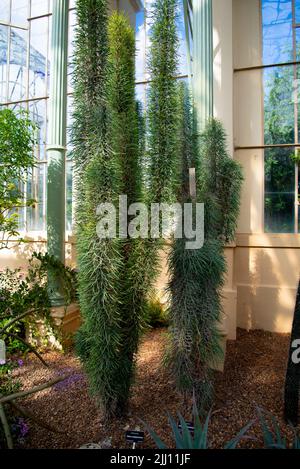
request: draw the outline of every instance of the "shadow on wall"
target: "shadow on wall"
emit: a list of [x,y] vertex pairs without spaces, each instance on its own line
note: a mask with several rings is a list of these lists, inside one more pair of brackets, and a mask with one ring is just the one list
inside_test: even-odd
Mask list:
[[[244,264],[247,256],[248,282],[243,284],[237,280],[237,312],[238,326],[247,330],[256,329],[260,329],[273,332],[286,333],[290,333],[292,325],[295,301],[297,290],[298,278],[293,279],[299,270],[295,268],[295,254],[294,250],[282,250],[281,255],[285,260],[284,265],[279,262],[278,255],[274,249],[249,249],[246,255],[240,258]],[[285,278],[285,271],[290,271],[290,276]],[[236,273],[240,272],[237,268]]]
[[[11,269],[21,268],[22,270],[26,270],[28,262],[34,252],[47,253],[47,244],[46,239],[41,236],[38,236],[34,239],[28,238],[27,242],[16,243],[10,242],[10,249],[4,249],[0,251],[0,269],[4,269],[8,268]],[[66,243],[66,264],[72,267],[75,267],[75,247],[74,242],[75,241],[71,240]]]

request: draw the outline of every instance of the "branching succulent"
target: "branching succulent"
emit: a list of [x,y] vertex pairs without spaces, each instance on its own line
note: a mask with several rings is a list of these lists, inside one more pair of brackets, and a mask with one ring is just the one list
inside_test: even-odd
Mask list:
[[212,235],[225,243],[233,242],[235,235],[240,206],[241,191],[243,179],[242,170],[240,164],[231,158],[227,150],[226,137],[226,133],[221,122],[216,119],[211,118],[208,122],[204,131],[200,138],[200,162],[201,164],[199,174],[201,193],[203,200],[210,198],[210,204],[214,204],[216,212],[214,218],[209,217],[207,227],[207,236]]
[[[198,406],[201,413],[210,405],[212,396],[212,382],[210,366],[221,357],[220,334],[218,330],[218,324],[220,320],[221,308],[220,290],[223,284],[223,278],[225,270],[225,262],[220,241],[207,233],[203,248],[191,250],[186,249],[186,238],[174,240],[169,259],[170,280],[169,289],[171,301],[170,310],[170,329],[171,341],[167,356],[178,390],[184,394],[191,395],[194,391]],[[189,168],[196,168],[199,172],[199,158],[197,137],[195,129],[193,108],[188,88],[183,85],[180,90],[181,118],[180,133],[181,191],[179,197],[181,204],[192,201],[189,191]],[[202,202],[199,186],[197,201]]]
[[[146,133],[147,146],[146,157],[146,199],[150,214],[150,209],[152,202],[157,204],[175,202],[176,198],[175,192],[177,183],[178,151],[178,87],[175,79],[178,63],[178,38],[176,28],[177,0],[157,0],[152,4],[151,15],[153,19],[151,30],[151,45],[148,58],[148,69],[150,80],[147,104]],[[143,245],[143,253],[145,274],[148,280],[149,294],[160,270],[160,250],[163,246],[163,240],[154,238],[149,231],[149,236]]]
[[176,75],[178,64],[178,47],[179,43],[176,28],[177,0],[155,0],[153,7],[152,15],[155,19],[151,31],[151,44],[148,65],[151,81],[149,89],[147,116],[148,130],[148,155],[150,170],[150,188],[149,195],[150,201],[158,203],[174,201],[174,186],[176,182],[177,144],[178,110],[177,91]]
[[[109,45],[107,83],[107,93],[108,137],[112,152],[118,163],[120,195],[127,195],[127,202],[121,217],[127,214],[128,210],[131,205],[142,201],[141,153],[143,146],[143,125],[141,116],[135,100],[135,37],[134,32],[127,19],[123,14],[114,13],[110,16],[108,29]],[[144,260],[143,253],[144,249],[143,240],[128,237],[119,241],[120,263],[120,278],[117,287],[119,299],[119,304],[118,308],[120,316],[121,340],[119,351],[119,381],[123,381],[123,388],[118,397],[117,408],[117,414],[123,414],[126,408],[134,372],[135,357],[138,347],[139,336],[143,325],[144,308],[148,285],[145,276]],[[127,223],[127,231],[132,220],[132,216],[128,214]]]
[[[77,37],[77,61],[86,53],[86,59],[96,80],[90,84],[78,62],[75,75],[75,103],[76,107],[74,132],[75,157],[77,168],[78,193],[81,198],[77,206],[77,224],[79,283],[79,294],[83,324],[77,336],[77,349],[88,374],[92,391],[97,398],[106,417],[123,414],[126,408],[134,371],[134,365],[140,332],[143,322],[143,312],[148,283],[144,273],[143,243],[138,239],[118,237],[114,239],[99,238],[97,234],[98,217],[96,213],[98,204],[108,202],[114,205],[117,218],[126,214],[130,205],[141,201],[142,196],[141,157],[144,136],[143,121],[135,100],[135,43],[134,32],[124,15],[114,12],[107,21],[106,2],[82,2]],[[124,213],[119,212],[119,198],[122,194],[128,196]],[[84,99],[88,117],[81,122],[81,107]],[[93,62],[94,53],[99,61],[97,69]],[[94,34],[94,29],[101,30],[100,37]],[[127,229],[131,220],[130,216],[126,222]],[[84,142],[80,136],[85,135]],[[93,95],[95,88],[97,96]]]
[[179,96],[181,113],[180,136],[180,184],[179,199],[182,204],[192,201],[189,191],[189,168],[195,168],[197,177],[197,202],[205,202],[205,236],[203,248],[191,250],[186,249],[186,239],[175,240],[169,257],[170,280],[169,284],[170,300],[170,346],[166,357],[171,369],[179,391],[190,397],[194,391],[199,411],[202,415],[211,404],[213,393],[212,368],[222,357],[220,326],[222,316],[221,295],[226,269],[226,265],[223,249],[224,242],[231,241],[234,236],[238,212],[242,176],[239,165],[228,157],[226,150],[224,130],[219,122],[211,120],[201,138],[200,145],[196,131],[195,115],[189,89],[183,85],[180,90]]
[[121,342],[121,332],[118,291],[116,287],[120,281],[120,271],[121,259],[118,240],[100,239],[96,233],[97,221],[96,210],[100,203],[107,202],[116,203],[119,192],[119,178],[117,161],[107,142],[107,120],[106,89],[107,60],[108,56],[107,5],[106,0],[77,0],[78,24],[75,37],[74,104],[72,136],[74,149],[73,156],[75,162],[76,208],[77,259],[79,274],[79,300],[83,323],[77,335],[76,346],[88,374],[91,390],[99,402],[106,416],[114,413],[120,392],[119,361],[119,349]]

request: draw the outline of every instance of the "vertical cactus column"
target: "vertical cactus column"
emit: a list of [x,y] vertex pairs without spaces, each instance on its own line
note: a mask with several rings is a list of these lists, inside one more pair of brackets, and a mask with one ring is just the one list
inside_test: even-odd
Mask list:
[[197,117],[200,133],[204,130],[205,124],[208,118],[213,116],[213,33],[212,10],[212,0],[193,0],[193,92],[194,100],[197,112]]
[[[66,143],[66,119],[67,97],[67,60],[68,38],[68,12],[69,0],[53,0],[52,30],[50,58],[51,68],[49,110],[49,122],[47,154],[48,158],[47,193],[47,227],[48,253],[54,256],[63,262],[65,261],[65,165]],[[57,306],[63,304],[63,299],[58,288],[50,278],[50,294],[53,305]]]

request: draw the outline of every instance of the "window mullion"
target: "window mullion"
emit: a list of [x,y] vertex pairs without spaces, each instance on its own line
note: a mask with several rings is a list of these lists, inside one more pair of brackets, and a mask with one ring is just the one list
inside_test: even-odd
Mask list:
[[[297,69],[297,65],[294,65],[294,88],[293,92],[294,108],[294,138],[295,144],[299,143],[298,115],[299,113],[298,106],[298,84]],[[298,185],[299,181],[298,172],[298,165],[295,161],[295,205],[294,209],[295,229],[295,233],[298,233],[299,220],[298,209],[298,189],[299,191]],[[295,63],[297,59],[297,50],[296,27],[296,13],[295,0],[292,0],[292,21],[293,21],[292,25],[293,29],[293,59]],[[297,153],[299,149],[295,148],[295,153]]]

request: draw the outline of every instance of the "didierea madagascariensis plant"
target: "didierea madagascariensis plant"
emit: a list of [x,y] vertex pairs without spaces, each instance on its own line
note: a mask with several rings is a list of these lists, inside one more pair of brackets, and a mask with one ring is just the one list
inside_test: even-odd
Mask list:
[[179,391],[188,396],[194,392],[199,410],[202,414],[211,403],[213,392],[212,367],[222,356],[220,325],[222,317],[221,295],[226,269],[226,264],[223,249],[224,242],[232,241],[236,227],[242,178],[240,166],[227,155],[225,133],[220,122],[213,119],[209,122],[200,140],[196,132],[195,115],[188,87],[181,86],[179,96],[181,112],[180,117],[180,157],[181,165],[179,199],[181,203],[192,202],[189,192],[189,168],[196,168],[198,187],[197,202],[205,202],[205,238],[203,248],[194,250],[186,250],[186,239],[174,240],[169,259],[170,280],[169,284],[170,300],[170,345],[166,357],[171,369]]

